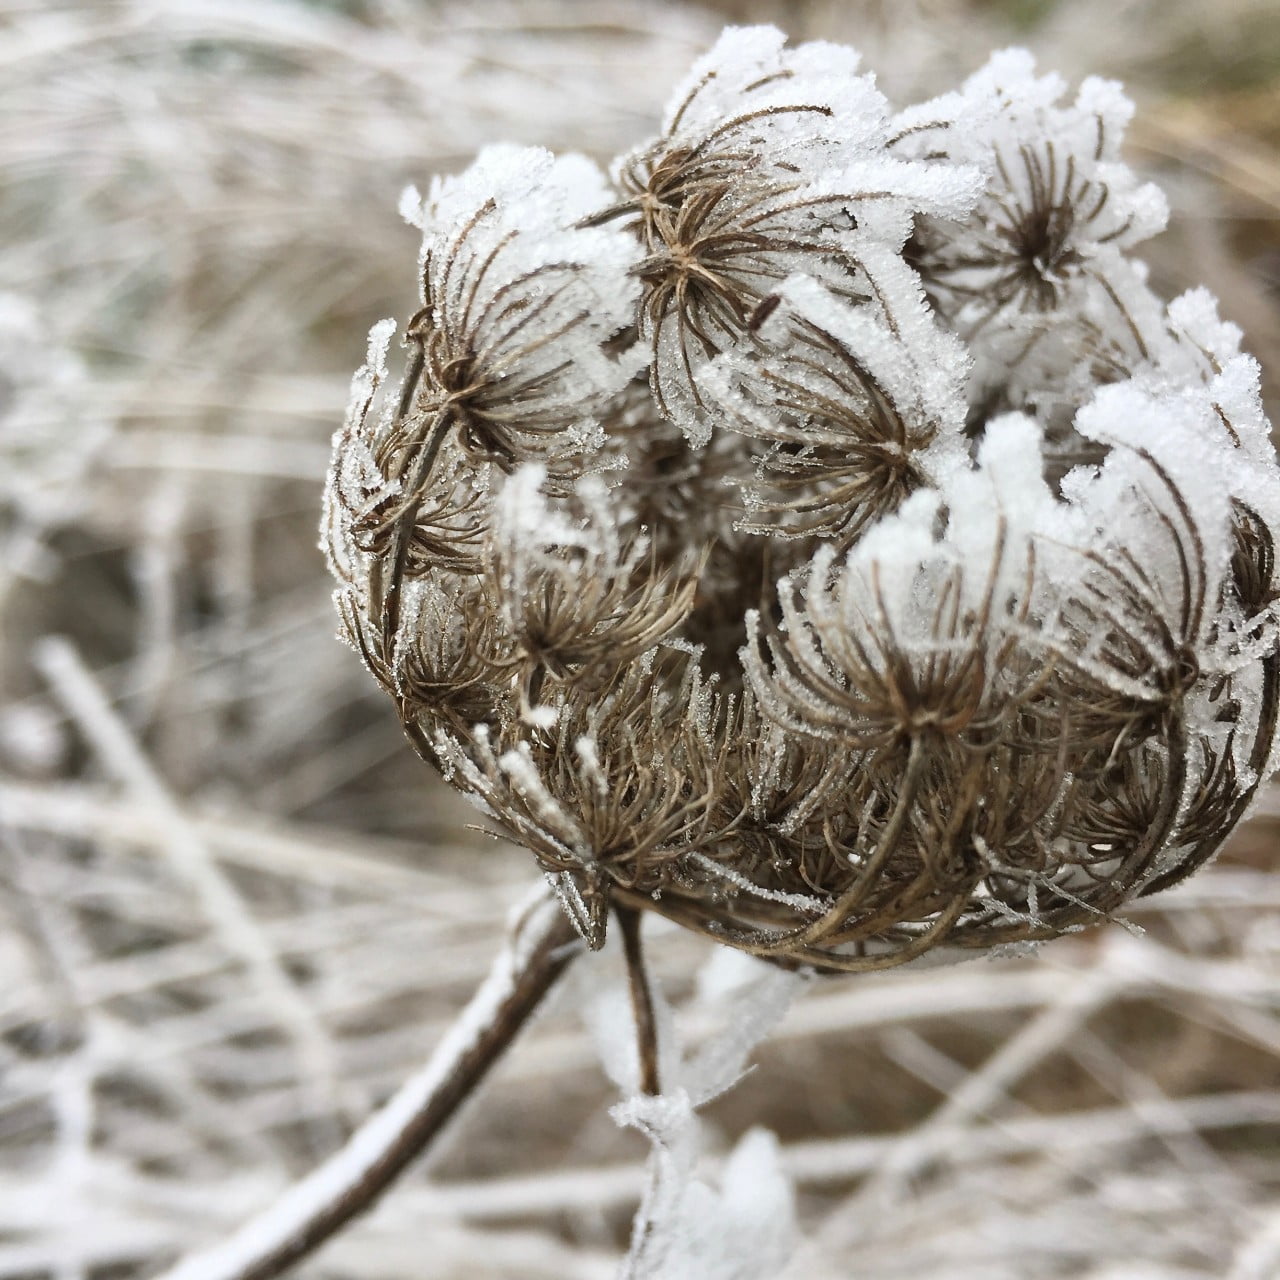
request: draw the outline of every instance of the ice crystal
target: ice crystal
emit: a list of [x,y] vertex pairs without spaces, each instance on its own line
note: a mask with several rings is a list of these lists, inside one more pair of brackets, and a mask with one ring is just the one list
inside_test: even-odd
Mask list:
[[730,951],[714,955],[698,976],[698,1012],[716,1024],[715,1032],[695,1049],[683,1045],[676,1023],[660,992],[654,991],[663,1092],[649,1097],[640,1091],[634,1039],[625,1023],[627,1002],[616,986],[600,984],[598,972],[578,972],[578,1000],[606,1068],[625,1096],[610,1111],[617,1124],[638,1130],[651,1145],[642,1202],[632,1228],[632,1245],[619,1275],[630,1280],[716,1280],[764,1280],[777,1274],[792,1253],[795,1224],[794,1192],[780,1165],[777,1140],[764,1129],[749,1130],[724,1161],[717,1188],[701,1171],[703,1135],[698,1109],[733,1085],[745,1070],[749,1053],[783,1018],[802,981],[796,975],[769,968]]
[[376,327],[335,452],[325,529],[344,631],[390,694],[416,748],[536,858],[591,946],[602,945],[611,912],[656,911],[717,940],[785,964],[851,971],[900,964],[941,946],[991,950],[1076,930],[1202,866],[1240,819],[1270,767],[1280,693],[1276,550],[1280,484],[1252,361],[1203,289],[1165,303],[1133,251],[1164,225],[1164,198],[1126,166],[1119,149],[1132,108],[1116,84],[1088,79],[1073,98],[1022,51],[1002,52],[957,91],[895,112],[849,50],[823,43],[789,46],[773,28],[730,29],[676,90],[658,135],[616,160],[608,180],[584,159],[504,147],[403,205],[423,233],[422,308],[405,326],[406,370],[396,393],[385,361],[391,326]]
[[772,289],[795,270],[817,275],[838,295],[857,299],[875,291],[865,278],[858,241],[847,233],[860,226],[876,242],[898,247],[914,212],[953,214],[965,207],[976,190],[976,172],[959,165],[941,175],[888,150],[888,104],[874,87],[873,77],[857,74],[857,55],[847,48],[818,42],[787,50],[780,31],[759,27],[728,30],[674,94],[661,136],[615,164],[615,177],[626,198],[598,214],[597,222],[624,217],[647,251],[637,270],[646,287],[637,318],[641,341],[650,347],[649,371],[656,405],[701,446],[711,437],[700,377],[705,363],[740,340]]
[[1141,183],[1119,157],[1119,146],[1133,108],[1116,83],[1087,78],[1071,106],[1058,105],[1066,87],[1056,75],[1037,77],[1031,56],[1021,49],[1000,52],[964,85],[947,128],[914,131],[898,145],[905,153],[942,147],[950,160],[974,164],[985,174],[985,189],[974,210],[959,228],[947,228],[932,220],[922,230],[915,258],[940,307],[961,328],[971,330],[999,311],[1008,319],[1025,312],[1073,313],[1084,310],[1097,295],[1114,287],[1109,276],[1122,269],[1123,253],[1162,230],[1168,213],[1163,195],[1152,183]]

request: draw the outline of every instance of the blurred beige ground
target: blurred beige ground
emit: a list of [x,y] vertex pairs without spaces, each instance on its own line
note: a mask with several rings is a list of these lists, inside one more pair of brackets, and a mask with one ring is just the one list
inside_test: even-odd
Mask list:
[[[484,142],[507,139],[609,156],[646,133],[672,81],[726,20],[774,20],[795,35],[854,42],[898,102],[942,91],[1007,42],[1026,43],[1071,79],[1095,71],[1123,78],[1139,104],[1129,155],[1169,191],[1175,222],[1148,255],[1162,291],[1208,284],[1264,364],[1272,419],[1280,419],[1280,6],[1273,0],[923,0],[693,6],[615,0],[122,3],[0,1],[0,291],[30,300],[69,372],[39,403],[65,494],[25,520],[0,585],[0,1279],[140,1277],[229,1229],[307,1169],[420,1062],[481,975],[532,869],[527,858],[468,829],[474,813],[419,765],[354,656],[337,644],[315,532],[328,445],[370,322],[413,310],[415,237],[395,213],[400,187],[461,166]],[[1265,1280],[1280,1274],[1280,793],[1276,788],[1212,869],[1131,913],[1140,935],[1113,925],[1024,956],[817,984],[802,998],[749,1077],[707,1113],[725,1149],[753,1123],[776,1129],[800,1189],[804,1241],[795,1276]],[[435,1159],[305,1270],[317,1277],[611,1276],[640,1185],[641,1144],[608,1121],[609,1090],[577,1018],[553,1007]],[[706,951],[653,922],[654,951],[677,1001]],[[115,434],[95,453],[80,447],[103,424]]]

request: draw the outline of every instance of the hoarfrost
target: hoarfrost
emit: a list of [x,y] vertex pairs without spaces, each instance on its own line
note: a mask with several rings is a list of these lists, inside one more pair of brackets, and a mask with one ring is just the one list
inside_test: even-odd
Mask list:
[[456,402],[468,406],[469,445],[504,458],[576,451],[591,433],[591,420],[635,372],[635,358],[607,351],[605,346],[631,324],[639,286],[631,271],[641,255],[632,237],[613,227],[579,225],[609,200],[603,173],[584,156],[555,156],[541,148],[487,147],[463,174],[434,181],[422,205],[421,312],[416,322],[426,351],[427,375],[418,397],[426,409]]
[[1116,84],[1092,77],[1084,82],[1071,106],[1058,105],[1066,87],[1057,75],[1037,76],[1031,54],[1016,48],[998,53],[955,94],[946,96],[931,113],[927,103],[908,124],[896,148],[909,156],[944,153],[951,162],[977,166],[985,174],[986,190],[962,227],[926,217],[917,223],[911,254],[939,310],[970,344],[977,363],[972,403],[1005,388],[1011,407],[1022,407],[1024,398],[1065,377],[1083,349],[1099,344],[1146,347],[1141,333],[1156,319],[1143,272],[1126,258],[1127,251],[1164,229],[1168,207],[1157,186],[1140,181],[1120,158],[1119,147],[1133,107]]
[[639,314],[640,340],[650,348],[652,385],[659,408],[699,447],[710,439],[710,422],[701,386],[716,355],[736,345],[773,284],[799,271],[815,275],[842,295],[876,291],[863,277],[862,249],[873,242],[898,251],[918,213],[958,217],[970,208],[981,184],[978,169],[962,164],[935,167],[889,151],[889,107],[870,77],[856,74],[857,55],[824,43],[786,50],[780,31],[760,28],[729,29],[673,96],[662,135],[616,162],[613,176],[627,197],[604,216],[632,217],[648,254],[641,268],[645,289]]
[[578,1002],[607,1072],[627,1096],[610,1110],[618,1125],[637,1129],[651,1143],[643,1200],[633,1226],[631,1248],[619,1274],[625,1280],[755,1280],[777,1275],[794,1247],[795,1213],[791,1184],[779,1166],[777,1139],[758,1128],[744,1134],[723,1165],[716,1187],[698,1174],[703,1154],[703,1127],[696,1110],[734,1084],[744,1071],[749,1053],[781,1020],[804,979],[731,952],[715,954],[699,975],[697,1007],[718,1028],[695,1050],[684,1047],[672,1011],[657,988],[653,989],[662,1093],[651,1097],[638,1093],[639,1069],[625,988],[618,984],[601,985],[597,974],[577,973]]
[[[389,553],[357,525],[369,514],[406,583],[389,594],[403,624],[383,682],[452,780],[529,848],[589,947],[603,948],[611,910],[651,909],[718,941],[788,963],[857,973],[1079,931],[1204,864],[1243,814],[1270,764],[1280,704],[1280,484],[1254,364],[1203,289],[1165,304],[1133,251],[1165,224],[1165,200],[1120,158],[1132,106],[1116,84],[1091,77],[1074,94],[1020,49],[999,53],[958,91],[895,114],[851,51],[759,27],[728,30],[675,92],[658,135],[615,160],[609,183],[589,161],[526,148],[490,147],[467,172],[405,195],[401,212],[423,231],[422,309],[406,327],[410,374],[396,411],[385,394],[387,330],[376,331],[330,488],[354,515],[337,572]],[[791,1208],[766,1137],[747,1136],[715,1191],[699,1174],[699,1106],[732,1083],[791,990],[786,973],[756,971],[738,990],[704,984],[723,1026],[699,1051],[684,1051],[675,1016],[654,992],[660,1096],[638,1095],[654,1064],[637,1050],[624,1000],[602,990],[587,1000],[607,1069],[627,1095],[613,1115],[650,1138],[649,1180],[626,1275],[769,1275],[779,1264]],[[364,631],[396,611],[364,606],[357,581],[343,596],[344,619],[367,657]]]

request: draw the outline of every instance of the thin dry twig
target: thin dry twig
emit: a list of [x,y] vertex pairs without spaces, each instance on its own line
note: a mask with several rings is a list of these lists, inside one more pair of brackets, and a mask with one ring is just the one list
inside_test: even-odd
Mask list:
[[580,948],[573,931],[552,900],[541,893],[494,962],[491,973],[435,1051],[430,1061],[354,1133],[343,1149],[225,1241],[166,1272],[160,1280],[267,1280],[310,1254],[350,1220],[367,1210],[410,1163],[420,1156],[507,1049]]

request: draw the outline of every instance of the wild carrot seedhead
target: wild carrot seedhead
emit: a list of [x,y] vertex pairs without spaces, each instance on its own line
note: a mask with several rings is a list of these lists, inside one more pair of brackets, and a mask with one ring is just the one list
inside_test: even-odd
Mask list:
[[1221,846],[1270,768],[1280,689],[1276,556],[1280,485],[1252,362],[1203,290],[1164,304],[1129,251],[1163,226],[1164,200],[1118,158],[1130,106],[1115,85],[1088,80],[1071,106],[1021,51],[999,54],[958,92],[895,114],[849,50],[756,28],[728,31],[677,92],[659,135],[614,163],[611,182],[585,159],[501,146],[405,207],[424,235],[421,308],[405,327],[406,372],[392,393],[386,359],[394,325],[376,326],[335,451],[324,529],[344,632],[390,695],[417,750],[539,861],[589,944],[600,945],[612,905],[655,910],[726,943],[784,963],[847,971],[896,965],[940,946],[971,949],[1034,941],[1082,927],[1195,870]]

